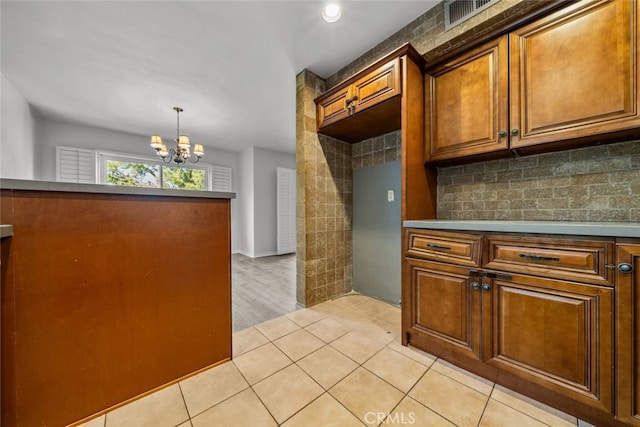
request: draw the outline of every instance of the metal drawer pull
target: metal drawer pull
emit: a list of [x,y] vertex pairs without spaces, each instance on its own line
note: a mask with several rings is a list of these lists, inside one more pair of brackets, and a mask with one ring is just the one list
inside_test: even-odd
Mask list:
[[478,282],[474,281],[471,283],[471,287],[474,289],[478,289],[480,288],[480,284]]
[[531,259],[535,260],[552,261],[560,261],[560,258],[556,257],[550,257],[532,254],[530,254],[520,253],[519,256],[523,258]]
[[483,284],[482,286],[482,290],[484,291],[488,291],[490,290],[490,286],[487,284]]
[[447,250],[451,250],[451,247],[437,244],[431,243],[430,243],[426,245],[430,248]]

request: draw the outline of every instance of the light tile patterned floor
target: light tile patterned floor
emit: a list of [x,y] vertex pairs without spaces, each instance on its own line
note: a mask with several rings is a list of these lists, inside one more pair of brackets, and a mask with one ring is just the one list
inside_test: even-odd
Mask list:
[[494,384],[423,352],[400,345],[400,309],[358,294],[346,296],[305,309],[299,310],[233,334],[234,352],[233,360],[180,382],[89,422],[85,426],[94,427],[133,426],[173,427],[270,426],[300,427],[398,426],[568,426],[587,425],[568,415]]

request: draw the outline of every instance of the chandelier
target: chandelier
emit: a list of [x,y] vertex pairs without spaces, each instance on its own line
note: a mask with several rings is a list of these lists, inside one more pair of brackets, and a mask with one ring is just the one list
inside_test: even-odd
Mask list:
[[193,155],[195,156],[195,160],[191,157],[189,136],[185,135],[180,135],[179,122],[179,114],[185,110],[177,106],[173,108],[177,114],[177,128],[176,149],[172,148],[168,150],[166,146],[159,135],[155,135],[151,136],[151,141],[150,145],[162,159],[166,163],[174,162],[178,164],[186,163],[188,159],[191,163],[197,163],[204,154],[203,146],[200,144],[194,144]]

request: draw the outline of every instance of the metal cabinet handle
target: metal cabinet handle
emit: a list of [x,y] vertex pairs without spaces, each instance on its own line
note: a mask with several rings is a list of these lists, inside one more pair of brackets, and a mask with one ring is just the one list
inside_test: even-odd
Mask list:
[[506,130],[500,130],[498,134],[500,138],[502,138],[506,136],[507,134]]
[[488,291],[490,290],[490,286],[487,284],[483,284],[482,286],[482,290],[484,291]]
[[471,285],[472,289],[476,290],[480,288],[480,284],[478,282],[474,281],[470,283],[472,284]]
[[617,267],[619,272],[624,273],[630,273],[634,271],[634,267],[630,264],[628,263],[619,263]]
[[430,248],[447,250],[451,250],[451,247],[443,245],[432,243],[430,243],[426,245]]
[[520,253],[519,256],[523,258],[536,260],[551,261],[560,261],[560,258],[556,257],[551,257],[538,255],[532,254]]
[[515,128],[511,130],[511,135],[515,136],[518,135],[519,131],[517,128]]

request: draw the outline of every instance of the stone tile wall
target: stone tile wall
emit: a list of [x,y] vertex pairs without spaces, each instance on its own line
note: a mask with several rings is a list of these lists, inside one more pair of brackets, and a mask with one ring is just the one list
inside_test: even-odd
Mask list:
[[579,221],[640,221],[640,141],[626,142],[510,159],[504,159],[438,169],[438,218],[464,220],[556,220]]
[[316,134],[316,109],[313,99],[325,90],[324,80],[309,71],[304,71],[297,76],[296,158],[297,168],[297,302],[303,306],[310,306],[344,293],[350,291],[352,286],[352,246],[351,227],[352,205],[352,145],[323,135]]
[[401,152],[400,131],[396,131],[359,142],[352,145],[352,168],[355,169],[364,167],[377,165],[400,160]]

